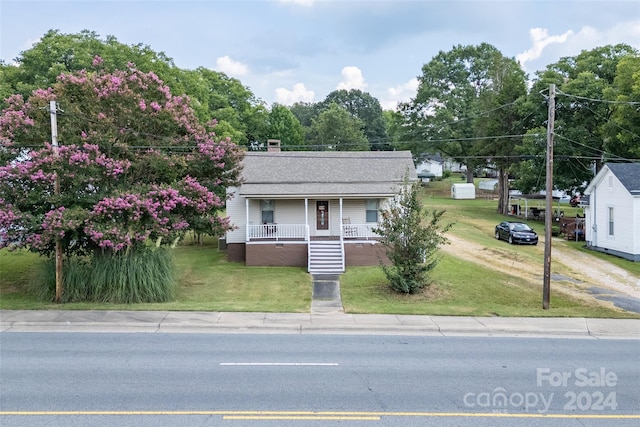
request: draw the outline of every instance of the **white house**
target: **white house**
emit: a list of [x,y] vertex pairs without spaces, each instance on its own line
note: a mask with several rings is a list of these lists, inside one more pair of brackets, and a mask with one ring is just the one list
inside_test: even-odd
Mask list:
[[585,193],[588,197],[588,202],[583,200],[585,211],[585,239],[589,248],[635,261],[640,261],[640,163],[606,163],[587,187]]
[[418,159],[416,163],[416,168],[417,176],[422,179],[423,182],[429,182],[429,178],[442,178],[443,174],[443,162],[440,154],[430,155],[425,154]]
[[378,265],[384,253],[372,229],[378,225],[379,209],[399,192],[406,176],[413,182],[417,179],[411,154],[407,151],[353,152],[311,152],[307,151],[281,152],[278,146],[271,146],[268,152],[247,152],[242,162],[242,182],[240,186],[227,189],[232,197],[227,203],[227,214],[236,228],[225,235],[229,260],[253,266],[306,266],[311,273],[342,273],[346,265]]

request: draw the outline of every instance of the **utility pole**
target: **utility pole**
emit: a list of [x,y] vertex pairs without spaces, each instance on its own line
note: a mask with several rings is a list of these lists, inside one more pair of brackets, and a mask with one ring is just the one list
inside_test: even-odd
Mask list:
[[[62,245],[61,238],[57,235],[55,246],[55,302],[60,302],[62,297],[63,289],[63,266]],[[57,113],[58,109],[56,101],[50,101],[51,133],[51,142],[54,156],[57,160],[59,156],[57,135]],[[54,186],[54,194],[56,197],[60,195],[60,181],[59,172],[56,171]]]
[[554,132],[555,104],[555,84],[550,84],[549,90],[548,113],[546,161],[546,193],[545,224],[544,272],[543,285],[543,309],[549,309],[550,295],[551,261],[551,244],[553,217],[552,207],[553,195],[553,148],[554,144],[553,140]]

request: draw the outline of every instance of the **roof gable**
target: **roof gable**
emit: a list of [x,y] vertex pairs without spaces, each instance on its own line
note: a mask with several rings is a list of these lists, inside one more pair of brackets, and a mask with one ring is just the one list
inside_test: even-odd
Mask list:
[[590,194],[599,184],[605,177],[609,173],[615,176],[629,193],[634,196],[640,196],[640,163],[606,163],[602,169],[598,173],[587,187],[585,191],[586,194]]
[[632,195],[640,195],[640,163],[608,163],[607,166],[613,174]]
[[298,195],[319,195],[396,194],[398,185],[403,182],[405,175],[412,181],[417,178],[410,151],[342,152],[323,152],[297,151],[295,152],[247,152],[242,162],[243,168],[240,195],[271,195],[275,196]]

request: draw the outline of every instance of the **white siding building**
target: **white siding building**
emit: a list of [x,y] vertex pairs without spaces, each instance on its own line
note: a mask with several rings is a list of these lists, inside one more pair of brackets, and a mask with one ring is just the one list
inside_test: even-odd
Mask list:
[[640,163],[606,163],[584,191],[588,198],[588,203],[585,207],[585,217],[586,222],[585,233],[586,241],[589,248],[635,261],[640,261]]
[[277,145],[266,152],[246,152],[243,163],[241,186],[227,189],[231,197],[227,204],[227,214],[235,228],[225,234],[228,260],[255,266],[307,266],[311,273],[342,273],[346,265],[377,265],[381,260],[381,247],[377,242],[379,236],[372,231],[379,223],[379,210],[398,194],[406,176],[412,182],[417,180],[411,153],[407,151],[351,152],[281,152]]

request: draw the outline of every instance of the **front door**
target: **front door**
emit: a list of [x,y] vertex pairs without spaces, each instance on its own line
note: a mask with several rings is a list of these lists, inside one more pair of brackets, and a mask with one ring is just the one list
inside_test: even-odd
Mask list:
[[316,230],[329,230],[329,201],[316,201]]

